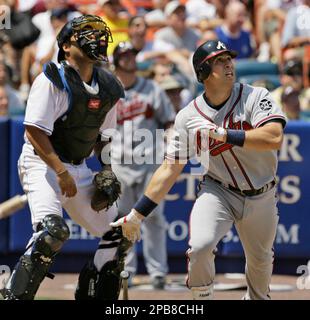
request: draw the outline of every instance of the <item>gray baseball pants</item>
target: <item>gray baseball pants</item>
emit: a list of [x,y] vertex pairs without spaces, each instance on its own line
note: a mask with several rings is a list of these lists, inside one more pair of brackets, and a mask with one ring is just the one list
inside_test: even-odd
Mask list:
[[189,263],[188,279],[187,283],[190,288],[211,287],[215,277],[215,267],[214,262],[216,247],[218,243],[226,234],[234,223],[245,253],[246,261],[245,271],[248,288],[245,299],[270,299],[269,294],[269,288],[273,267],[273,243],[275,238],[278,221],[278,216],[276,191],[275,187],[264,193],[251,197],[247,197],[240,195],[217,183],[207,177],[201,184],[199,193],[191,213],[190,220],[190,235],[189,248],[187,252]]

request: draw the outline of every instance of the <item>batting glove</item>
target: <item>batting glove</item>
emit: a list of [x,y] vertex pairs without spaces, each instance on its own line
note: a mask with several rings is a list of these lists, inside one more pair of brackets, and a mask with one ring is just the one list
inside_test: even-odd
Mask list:
[[221,141],[223,141],[224,137],[226,134],[226,130],[223,128],[216,125],[208,120],[201,117],[194,117],[186,123],[188,129],[190,130],[194,130],[194,134],[198,131],[203,131],[208,134],[212,138]]
[[134,211],[132,210],[129,214],[119,219],[115,222],[110,223],[111,228],[112,227],[117,227],[121,226],[122,230],[123,236],[133,243],[140,240],[141,238],[141,234],[140,230],[141,224],[142,219],[138,218]]
[[204,131],[208,132],[212,130],[214,130],[218,127],[215,124],[201,117],[194,117],[187,121],[186,125],[189,130],[194,130],[195,134],[198,131],[204,130]]

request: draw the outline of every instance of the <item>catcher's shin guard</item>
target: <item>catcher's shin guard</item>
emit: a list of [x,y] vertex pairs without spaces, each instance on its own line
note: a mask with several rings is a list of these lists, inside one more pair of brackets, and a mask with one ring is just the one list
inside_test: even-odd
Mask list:
[[47,215],[38,226],[37,231],[41,232],[33,243],[29,254],[24,254],[16,265],[3,291],[5,300],[33,300],[38,289],[45,276],[47,276],[49,268],[53,261],[55,256],[69,237],[70,234],[69,229],[62,217],[53,214],[51,215]]
[[[122,278],[121,280],[120,274],[124,268],[124,263],[127,251],[132,245],[132,243],[122,236],[119,228],[108,232],[103,237],[104,240],[114,240],[106,246],[109,247],[117,246],[117,251],[114,259],[105,263],[99,272],[92,261],[88,262],[83,268],[80,274],[77,288],[75,294],[75,300],[117,300],[120,292]],[[100,248],[104,249],[101,244]]]

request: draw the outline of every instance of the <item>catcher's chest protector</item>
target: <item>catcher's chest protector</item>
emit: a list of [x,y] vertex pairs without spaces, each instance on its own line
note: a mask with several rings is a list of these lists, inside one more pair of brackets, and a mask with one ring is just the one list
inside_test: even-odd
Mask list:
[[59,69],[54,63],[45,64],[44,72],[48,79],[57,87],[61,90],[65,90],[68,94],[69,102],[69,106],[68,111],[55,122],[53,134],[50,139],[54,148],[58,155],[69,161],[79,161],[89,156],[96,141],[101,126],[104,121],[106,115],[111,109],[119,98],[124,96],[123,88],[113,75],[102,69],[94,68],[94,72],[93,76],[98,84],[100,91],[96,94],[92,94],[87,91],[82,80],[76,70],[68,65],[64,62]]

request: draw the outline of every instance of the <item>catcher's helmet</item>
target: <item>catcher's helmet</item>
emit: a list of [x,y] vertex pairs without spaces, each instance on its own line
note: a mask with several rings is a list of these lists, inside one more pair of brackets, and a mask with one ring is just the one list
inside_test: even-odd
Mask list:
[[129,52],[131,52],[135,54],[137,54],[137,51],[130,42],[126,41],[127,42],[120,42],[115,48],[113,52],[113,62],[116,68],[117,67],[119,66],[119,60],[120,56]]
[[91,15],[82,15],[66,23],[57,36],[57,41],[59,48],[58,59],[58,63],[65,59],[65,53],[62,47],[64,43],[66,43],[70,39],[72,35],[76,34],[77,38],[76,42],[89,58],[93,60],[100,61],[107,61],[107,51],[108,43],[114,42],[112,36],[110,29],[107,25],[99,16]]
[[208,78],[211,72],[211,66],[208,61],[210,59],[214,57],[223,53],[228,53],[233,58],[237,57],[237,52],[227,49],[224,43],[218,40],[209,40],[204,43],[195,50],[192,61],[193,65],[198,81],[201,82]]

